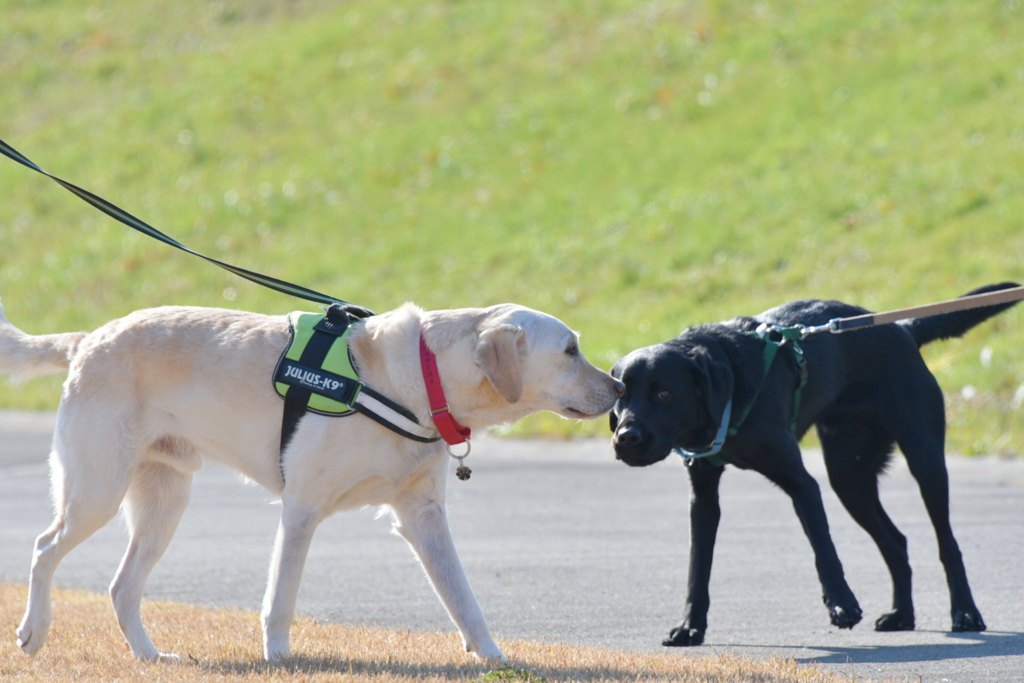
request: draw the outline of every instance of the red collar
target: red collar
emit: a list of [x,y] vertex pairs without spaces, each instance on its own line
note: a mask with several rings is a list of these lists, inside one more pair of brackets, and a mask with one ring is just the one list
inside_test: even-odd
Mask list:
[[420,339],[420,352],[421,368],[426,387],[433,421],[441,436],[448,445],[454,445],[466,442],[471,436],[471,429],[461,425],[450,412],[440,378],[435,355],[427,346],[421,334]]

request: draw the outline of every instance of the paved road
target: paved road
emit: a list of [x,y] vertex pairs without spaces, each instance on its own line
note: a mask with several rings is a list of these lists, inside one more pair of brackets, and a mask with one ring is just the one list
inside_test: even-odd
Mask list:
[[[890,584],[879,555],[865,534],[849,520],[824,482],[819,454],[809,453],[807,463],[822,484],[832,530],[850,582],[865,609],[866,621],[849,633],[828,626],[809,548],[786,497],[757,475],[730,469],[723,481],[723,515],[712,585],[711,627],[704,647],[672,651],[675,656],[783,656],[863,679],[885,677],[930,681],[1020,681],[1024,664],[1024,461],[950,459],[953,517],[977,599],[991,630],[983,634],[948,634],[948,600],[933,535],[915,487],[900,459],[883,483],[883,499],[895,521],[909,538],[919,631],[897,634],[876,634],[867,624],[888,607]],[[641,650],[660,650],[659,640],[681,614],[686,560],[687,479],[681,463],[673,461],[637,471],[615,463],[605,441],[521,442],[480,438],[474,449],[471,481],[451,481],[450,517],[462,558],[495,636]],[[197,476],[191,504],[174,541],[149,583],[148,597],[258,610],[277,516],[271,497],[222,468],[209,466]],[[323,619],[415,629],[451,630],[451,625],[403,540],[389,534],[389,523],[368,510],[334,516],[320,527],[304,575],[299,610]],[[0,580],[25,582],[33,539],[50,521],[45,462],[51,416],[0,414]],[[121,523],[113,522],[65,559],[57,575],[57,584],[104,591],[115,570],[126,539]],[[10,638],[15,624],[0,625]]]

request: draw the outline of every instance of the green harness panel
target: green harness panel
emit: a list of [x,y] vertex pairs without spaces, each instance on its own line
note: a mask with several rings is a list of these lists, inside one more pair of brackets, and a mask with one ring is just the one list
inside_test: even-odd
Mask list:
[[[309,367],[299,364],[303,354],[314,335],[315,328],[324,318],[324,314],[295,312],[288,317],[292,328],[292,341],[279,362],[274,384],[278,394],[285,397],[292,386],[303,386],[311,392],[306,406],[307,410],[326,415],[342,416],[351,414],[360,389],[358,375],[352,363],[348,347],[348,340],[353,328],[349,326],[342,335],[333,338],[333,342],[318,367]],[[346,391],[346,386],[359,387],[352,391]]]
[[272,379],[276,391],[284,400],[281,436],[281,452],[284,453],[304,414],[309,412],[330,417],[342,417],[359,413],[401,436],[423,443],[433,443],[441,438],[435,430],[421,425],[414,413],[362,383],[351,357],[349,339],[355,323],[361,321],[363,309],[356,310],[337,304],[328,308],[325,314],[295,312],[289,315],[291,341],[280,357]]

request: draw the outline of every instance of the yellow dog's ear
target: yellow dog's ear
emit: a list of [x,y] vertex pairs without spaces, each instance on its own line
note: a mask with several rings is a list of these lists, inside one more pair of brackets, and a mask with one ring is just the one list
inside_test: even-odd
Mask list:
[[522,362],[526,352],[526,336],[523,328],[510,324],[501,324],[485,329],[479,336],[474,355],[474,360],[477,366],[481,368],[492,387],[509,403],[514,403],[520,400],[523,389]]

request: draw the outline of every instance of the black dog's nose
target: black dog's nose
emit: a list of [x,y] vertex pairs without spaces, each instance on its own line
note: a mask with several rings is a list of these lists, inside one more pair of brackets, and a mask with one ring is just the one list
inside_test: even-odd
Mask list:
[[616,380],[614,384],[613,383],[613,388],[616,393],[616,395],[620,397],[624,395],[625,391],[625,385],[622,381]]
[[641,440],[642,436],[639,429],[632,425],[622,427],[615,432],[615,440],[617,444],[625,446],[630,446],[638,444]]

